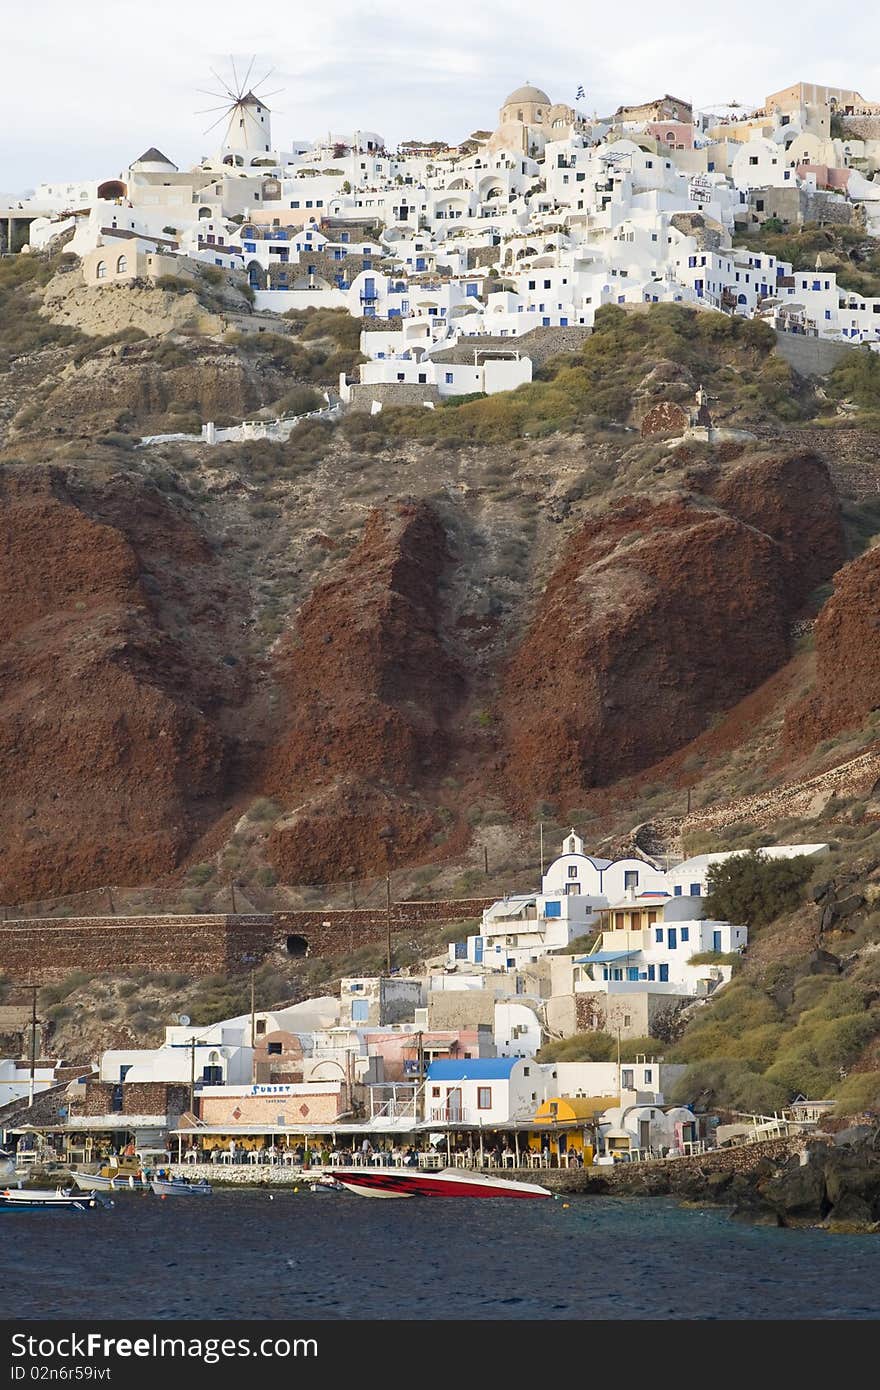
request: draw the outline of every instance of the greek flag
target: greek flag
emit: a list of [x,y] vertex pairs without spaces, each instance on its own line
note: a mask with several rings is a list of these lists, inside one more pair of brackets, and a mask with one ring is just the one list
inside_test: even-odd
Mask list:
[[585,98],[585,91],[582,85],[579,85],[577,91],[576,100],[580,100]]

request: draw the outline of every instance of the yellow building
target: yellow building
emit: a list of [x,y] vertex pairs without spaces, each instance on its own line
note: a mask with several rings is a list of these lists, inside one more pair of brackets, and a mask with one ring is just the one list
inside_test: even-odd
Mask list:
[[546,1145],[552,1157],[560,1158],[571,1152],[579,1153],[585,1166],[592,1164],[594,1149],[594,1138],[599,1118],[604,1111],[619,1104],[619,1096],[608,1097],[550,1097],[537,1108],[533,1121],[535,1128],[528,1133],[528,1144],[531,1151],[540,1152]]

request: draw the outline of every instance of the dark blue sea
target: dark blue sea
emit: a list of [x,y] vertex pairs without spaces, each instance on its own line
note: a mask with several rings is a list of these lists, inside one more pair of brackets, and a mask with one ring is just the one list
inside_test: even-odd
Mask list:
[[4,1318],[289,1319],[487,1318],[492,1319],[870,1319],[880,1317],[880,1236],[832,1235],[821,1231],[760,1228],[735,1223],[721,1210],[680,1209],[673,1201],[583,1197],[531,1202],[497,1200],[373,1201],[349,1194],[218,1192],[208,1199],[157,1199],[137,1194],[116,1196],[114,1208],[78,1213],[0,1212],[0,1306]]

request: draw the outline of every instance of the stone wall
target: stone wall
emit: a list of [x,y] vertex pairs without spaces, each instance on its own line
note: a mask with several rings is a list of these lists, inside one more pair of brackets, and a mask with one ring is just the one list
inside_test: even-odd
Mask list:
[[438,405],[441,399],[439,391],[436,385],[394,382],[369,384],[354,383],[351,387],[350,409],[354,410],[369,411],[373,400],[379,401],[384,405],[420,407],[426,400]]
[[866,140],[880,140],[880,114],[869,116],[844,115],[843,120],[848,131],[858,138]]
[[[182,971],[195,976],[247,969],[275,949],[293,954],[332,955],[348,952],[367,942],[384,940],[387,929],[387,910],[383,909],[305,910],[263,915],[202,915],[28,919],[0,923],[0,974],[41,983],[63,978],[76,969],[94,974],[139,969]],[[393,903],[392,929],[398,931],[434,923],[478,918],[494,898]]]
[[777,350],[801,376],[827,375],[842,357],[859,349],[850,345],[799,334],[776,331]]
[[[189,1103],[189,1091],[186,1085],[155,1082],[132,1082],[124,1085],[125,1114],[138,1116],[153,1115],[178,1116],[186,1111]],[[88,1082],[85,1089],[85,1099],[76,1103],[76,1115],[102,1116],[111,1114],[114,1110],[113,1097],[115,1087],[113,1083]]]

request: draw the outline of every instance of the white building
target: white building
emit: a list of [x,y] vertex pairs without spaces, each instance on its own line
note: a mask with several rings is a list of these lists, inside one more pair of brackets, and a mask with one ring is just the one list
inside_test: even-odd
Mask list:
[[563,843],[562,852],[543,873],[541,893],[510,895],[484,911],[481,932],[449,947],[450,962],[465,961],[504,972],[534,962],[550,951],[564,949],[574,939],[596,929],[599,910],[627,891],[667,892],[665,875],[645,860],[632,857],[613,861],[584,854],[584,841],[572,830]]
[[555,1094],[556,1076],[555,1066],[542,1066],[527,1059],[498,1057],[461,1061],[445,1060],[433,1062],[427,1071],[425,1097],[425,1120],[436,1125],[472,1125],[486,1128],[532,1117],[538,1105],[550,1094]]

